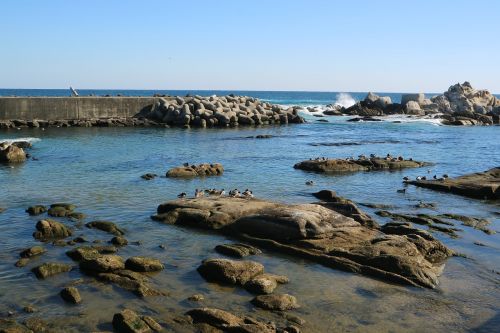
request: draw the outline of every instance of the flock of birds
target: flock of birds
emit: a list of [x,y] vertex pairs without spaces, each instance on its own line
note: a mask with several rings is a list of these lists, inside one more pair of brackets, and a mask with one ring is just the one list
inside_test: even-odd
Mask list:
[[[404,161],[404,157],[403,156],[399,156],[395,157],[390,154],[388,154],[384,157],[377,156],[374,154],[370,154],[369,157],[363,154],[359,155],[357,161],[360,161],[374,159],[384,159],[384,160],[393,162],[400,161]],[[311,158],[308,160],[313,161],[327,161],[330,159],[326,157],[316,157],[315,159]],[[352,156],[350,157],[345,158],[346,161],[356,161],[356,159]],[[409,158],[408,161],[413,161],[413,158]]]
[[[207,196],[217,196],[222,197],[226,196],[226,192],[225,189],[218,190],[216,189],[206,189],[204,190],[196,189],[194,194],[194,198],[201,198]],[[247,189],[245,191],[241,192],[237,189],[234,189],[229,191],[228,196],[230,197],[243,198],[254,198],[253,191]],[[185,198],[187,197],[187,193],[183,192],[176,196],[181,199]]]
[[[448,178],[449,178],[448,174],[444,174],[440,177],[439,177],[436,175],[435,175],[431,178],[434,180],[440,181],[443,181]],[[429,178],[426,176],[418,176],[414,179],[417,181],[425,181]],[[408,176],[404,176],[406,177],[403,177],[403,182],[405,183],[411,180],[410,179]],[[396,191],[398,192],[396,193],[406,193],[406,189],[400,189]],[[433,170],[428,170],[428,173],[431,173],[432,171]]]

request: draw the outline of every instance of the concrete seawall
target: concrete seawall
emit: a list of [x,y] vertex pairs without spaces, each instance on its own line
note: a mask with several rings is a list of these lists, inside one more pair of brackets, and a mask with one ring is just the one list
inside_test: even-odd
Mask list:
[[0,120],[11,120],[15,119],[28,120],[73,120],[96,119],[119,118],[130,118],[136,116],[144,109],[153,105],[159,99],[152,97],[0,97]]

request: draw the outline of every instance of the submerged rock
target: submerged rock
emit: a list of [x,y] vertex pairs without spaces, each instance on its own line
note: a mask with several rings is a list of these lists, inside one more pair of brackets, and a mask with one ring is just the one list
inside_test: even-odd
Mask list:
[[[406,234],[391,234],[375,228],[368,228],[353,219],[316,204],[288,205],[261,200],[224,197],[205,198],[175,200],[160,205],[157,210],[156,220],[171,224],[188,225],[206,229],[218,230],[223,233],[238,236],[248,242],[318,262],[330,267],[364,274],[396,282],[432,288],[436,286],[446,258],[453,253],[441,243],[428,234],[423,237],[420,230],[409,227]],[[203,263],[199,270],[202,275],[210,280],[216,280],[236,284],[244,284],[254,277],[264,272],[261,264],[234,264],[228,259],[212,259]]]
[[82,300],[79,292],[77,288],[75,287],[66,287],[61,290],[60,295],[66,302],[74,304],[80,304]]
[[20,254],[20,256],[23,258],[29,258],[40,255],[46,252],[46,250],[41,246],[34,246],[30,248],[24,249]]
[[454,178],[446,178],[435,180],[420,180],[408,181],[407,183],[417,186],[431,189],[439,191],[448,192],[468,197],[483,199],[500,199],[500,166],[483,172],[470,174]]
[[115,314],[112,321],[113,327],[116,332],[125,333],[146,333],[161,330],[161,326],[155,321],[150,317],[145,318],[140,316],[135,312],[129,309],[125,309],[119,313]]
[[33,235],[34,238],[43,241],[66,238],[72,235],[72,231],[67,227],[63,224],[57,221],[50,219],[46,219],[44,220],[40,220],[36,225],[37,230]]
[[88,259],[84,258],[80,263],[80,268],[86,270],[97,272],[111,272],[117,270],[125,269],[125,265],[123,260],[120,256],[116,255],[100,255],[100,256],[93,258]]
[[27,208],[26,211],[28,214],[33,216],[42,214],[43,213],[47,212],[47,207],[46,207],[42,205],[35,205]]
[[300,162],[294,165],[294,168],[309,171],[325,173],[331,172],[334,173],[365,171],[388,170],[423,167],[430,164],[425,162],[420,162],[412,160],[400,160],[396,158],[387,159],[385,158],[371,158],[369,159],[365,158],[356,160],[352,159],[313,159]]
[[72,268],[72,266],[67,264],[61,263],[56,263],[50,262],[52,263],[45,263],[34,268],[32,270],[39,279],[44,279],[51,276],[66,272],[69,272]]
[[252,246],[245,244],[238,243],[235,243],[231,244],[227,244],[217,245],[215,248],[216,251],[220,253],[225,255],[234,257],[241,258],[252,255],[260,254],[261,252],[260,250]]
[[208,163],[203,163],[203,164],[187,166],[176,167],[169,170],[166,174],[167,177],[178,178],[189,178],[209,176],[219,176],[223,174],[224,170],[222,164],[216,163],[212,164]]
[[274,294],[272,295],[262,295],[256,296],[253,300],[252,298],[252,303],[258,307],[268,310],[279,311],[283,311],[295,309],[299,307],[299,306],[295,297],[287,294]]
[[198,308],[187,311],[186,315],[191,316],[193,324],[205,324],[216,329],[226,332],[243,332],[248,333],[252,332],[267,333],[276,333],[276,327],[272,324],[266,324],[249,317],[240,317],[224,310],[213,308]]
[[93,228],[113,234],[119,236],[124,235],[124,231],[120,228],[114,223],[109,221],[93,221],[88,223],[85,225],[89,228]]
[[102,281],[114,284],[122,288],[133,292],[137,295],[141,297],[156,296],[165,296],[167,293],[151,288],[147,283],[147,277],[139,273],[124,269],[111,272],[103,273],[98,273],[97,278]]
[[164,269],[164,265],[158,260],[153,258],[144,257],[140,257],[132,257],[127,259],[125,263],[125,267],[130,270],[140,272],[148,272],[159,271]]
[[141,175],[141,178],[147,180],[151,180],[157,177],[157,174],[149,173],[148,173]]
[[287,277],[278,275],[264,273],[256,276],[252,278],[252,279],[245,283],[244,288],[250,292],[257,294],[271,294],[276,288],[280,284],[288,283],[289,281]]
[[121,236],[116,236],[111,239],[111,243],[118,246],[126,246],[128,244],[128,240],[125,238]]

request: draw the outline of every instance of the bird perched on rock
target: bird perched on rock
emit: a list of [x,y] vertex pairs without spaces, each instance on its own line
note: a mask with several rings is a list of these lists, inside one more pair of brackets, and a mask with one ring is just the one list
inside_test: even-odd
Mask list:
[[188,195],[184,192],[183,192],[179,194],[178,195],[177,197],[182,199],[183,198],[184,198]]
[[248,198],[253,198],[253,194],[251,190],[247,189],[241,194],[245,197]]
[[417,176],[416,179],[418,181],[422,180],[422,177],[421,176]]
[[196,189],[195,192],[195,198],[199,198],[204,196],[204,191],[202,191],[198,189]]
[[311,180],[308,181],[307,180],[305,184],[310,186],[314,185],[314,182]]
[[403,181],[409,181],[409,177],[405,176],[404,178],[403,176]]
[[435,175],[434,174],[433,179],[437,179],[437,175]]
[[189,163],[187,162],[183,164],[184,167],[188,167],[189,165]]
[[449,178],[448,174],[443,174],[442,178],[446,179]]
[[231,190],[229,193],[229,196],[234,197],[239,197],[240,195],[240,193],[238,189],[233,189],[235,190]]

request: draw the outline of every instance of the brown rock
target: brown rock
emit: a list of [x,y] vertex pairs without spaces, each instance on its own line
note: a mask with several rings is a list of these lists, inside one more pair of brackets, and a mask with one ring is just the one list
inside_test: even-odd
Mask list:
[[217,163],[212,164],[208,163],[203,163],[203,164],[188,166],[177,167],[169,170],[166,174],[167,177],[180,178],[189,178],[209,176],[218,176],[223,174],[224,170],[223,166],[221,164]]
[[26,159],[26,155],[23,149],[18,147],[14,145],[9,145],[3,149],[0,145],[0,163],[20,163],[25,161]]
[[33,205],[35,206],[31,206],[26,209],[26,212],[30,215],[34,216],[35,215],[39,215],[43,213],[47,212],[47,207],[46,207],[42,205]]
[[150,328],[146,322],[141,319],[135,312],[129,309],[126,309],[116,314],[113,317],[112,325],[115,331],[122,333],[143,333],[152,332],[151,328]]
[[237,261],[226,259],[206,259],[202,263],[198,268],[198,272],[207,280],[211,282],[219,282],[233,284],[243,285],[251,279],[256,276],[264,273],[264,267],[262,264],[252,261]]
[[62,289],[60,293],[60,295],[66,302],[74,304],[80,304],[82,300],[79,292],[77,288],[73,287],[67,287],[63,289]]
[[216,251],[220,253],[225,255],[234,257],[241,258],[252,255],[260,254],[261,252],[260,250],[252,246],[246,244],[236,243],[234,244],[227,244],[217,245],[215,248]]
[[41,220],[35,225],[37,230],[33,235],[34,238],[40,240],[45,241],[54,239],[58,239],[65,238],[72,235],[72,231],[67,227],[63,224],[57,221],[49,219]]
[[159,271],[164,269],[164,265],[158,260],[153,258],[143,257],[135,256],[137,257],[132,257],[127,259],[125,263],[125,267],[130,270],[140,272],[148,272]]
[[40,255],[46,252],[46,250],[41,246],[34,246],[30,248],[24,249],[20,254],[20,256],[23,258],[29,258]]
[[33,273],[40,279],[44,279],[48,277],[56,275],[61,273],[68,272],[72,269],[72,266],[67,264],[59,263],[45,263],[43,264],[38,266],[32,269]]
[[120,236],[124,234],[124,231],[118,227],[115,223],[107,221],[93,221],[88,223],[85,225],[89,228],[93,228],[101,230],[115,235]]
[[299,306],[295,297],[287,294],[275,294],[271,295],[260,295],[255,297],[252,301],[253,304],[261,308],[268,310],[278,311],[282,311],[294,309],[298,308]]
[[80,263],[80,268],[91,271],[98,272],[112,272],[118,270],[124,269],[125,265],[122,258],[116,255],[102,255],[95,258],[83,259]]

